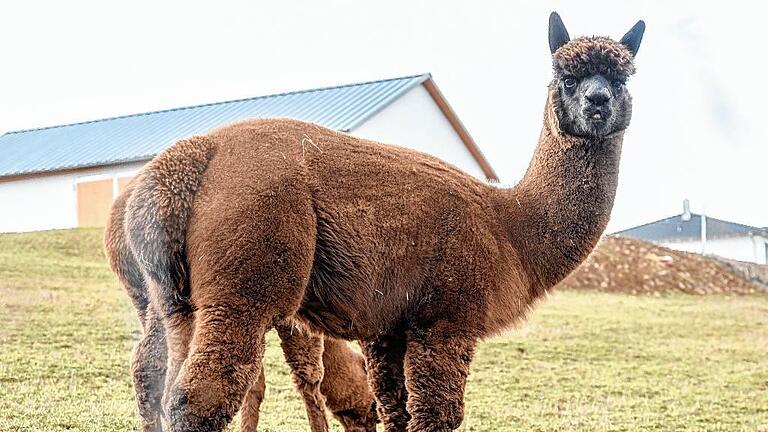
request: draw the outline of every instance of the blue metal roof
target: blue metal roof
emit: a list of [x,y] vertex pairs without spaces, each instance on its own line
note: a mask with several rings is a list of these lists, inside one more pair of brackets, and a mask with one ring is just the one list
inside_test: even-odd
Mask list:
[[[689,217],[684,218],[682,214],[670,217],[613,233],[620,235],[653,242],[674,241],[686,241],[697,240],[701,238],[701,232],[702,216],[691,212]],[[715,238],[756,235],[768,235],[768,231],[762,228],[745,225],[714,218],[706,216],[706,233],[708,238]]]
[[272,95],[117,117],[66,125],[10,132],[0,136],[0,177],[112,164],[129,161],[148,160],[177,140],[191,135],[203,133],[220,126],[245,119],[264,117],[290,117],[312,122],[341,131],[351,131],[411,89],[429,79],[429,73],[413,76]]

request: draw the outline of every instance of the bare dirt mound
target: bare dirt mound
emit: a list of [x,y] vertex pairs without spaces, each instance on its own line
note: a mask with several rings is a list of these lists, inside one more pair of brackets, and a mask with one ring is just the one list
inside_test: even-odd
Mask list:
[[677,292],[702,295],[719,293],[738,294],[748,294],[763,291],[759,286],[733,268],[718,260],[695,254],[676,251],[639,240],[618,236],[607,236],[600,242],[595,250],[581,266],[558,286],[559,289],[595,290],[636,294],[651,294]]

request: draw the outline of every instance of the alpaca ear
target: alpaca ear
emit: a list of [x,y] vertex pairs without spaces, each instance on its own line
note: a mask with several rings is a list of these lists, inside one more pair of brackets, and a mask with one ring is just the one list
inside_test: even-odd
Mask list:
[[645,25],[644,21],[640,20],[623,36],[620,42],[627,47],[630,51],[633,57],[636,56],[640,46],[645,29]]
[[557,12],[551,12],[549,19],[549,44],[551,53],[554,54],[556,50],[571,40],[564,25],[562,20]]

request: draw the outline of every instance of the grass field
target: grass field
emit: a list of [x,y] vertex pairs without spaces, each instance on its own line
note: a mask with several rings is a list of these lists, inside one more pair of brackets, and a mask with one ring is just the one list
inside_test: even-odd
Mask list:
[[[560,292],[544,301],[523,328],[481,344],[472,371],[466,394],[467,409],[462,431],[768,431],[768,297],[762,295],[746,297],[710,296],[633,297],[613,294]],[[137,324],[128,300],[104,265],[98,230],[77,230],[0,236],[0,431],[125,431],[137,428],[128,365],[131,349],[138,336]],[[262,431],[308,431],[303,406],[293,390],[275,338],[271,336],[266,361],[268,392],[263,408]]]

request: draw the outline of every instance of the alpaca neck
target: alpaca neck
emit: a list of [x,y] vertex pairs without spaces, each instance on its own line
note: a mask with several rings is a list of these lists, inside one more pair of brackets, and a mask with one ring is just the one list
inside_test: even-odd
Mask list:
[[512,247],[518,251],[534,297],[556,284],[577,267],[593,249],[607,225],[615,196],[623,132],[619,132],[603,138],[588,138],[565,135],[560,128],[555,109],[556,90],[551,89],[545,112],[545,121],[535,153],[524,178],[515,187],[500,191],[503,198],[501,218],[505,221],[505,234]]

